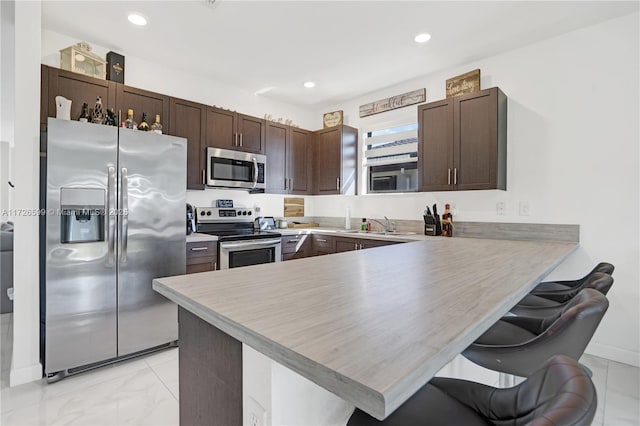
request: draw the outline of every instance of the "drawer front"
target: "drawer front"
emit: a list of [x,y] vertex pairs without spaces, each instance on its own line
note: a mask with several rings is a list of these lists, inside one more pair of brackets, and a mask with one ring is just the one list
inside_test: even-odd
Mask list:
[[217,270],[217,257],[213,256],[208,256],[206,257],[197,257],[187,258],[186,273],[187,274],[202,272],[205,272]]
[[192,242],[186,244],[186,255],[189,260],[189,258],[206,257],[217,256],[217,242],[207,241],[209,242]]

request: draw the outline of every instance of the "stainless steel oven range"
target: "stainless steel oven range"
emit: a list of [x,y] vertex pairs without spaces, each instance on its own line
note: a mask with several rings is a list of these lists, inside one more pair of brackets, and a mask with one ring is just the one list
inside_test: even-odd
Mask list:
[[218,262],[221,270],[244,266],[281,261],[281,234],[276,232],[254,230],[254,223],[255,215],[253,209],[228,207],[219,208],[209,207],[196,207],[197,232],[218,236]]

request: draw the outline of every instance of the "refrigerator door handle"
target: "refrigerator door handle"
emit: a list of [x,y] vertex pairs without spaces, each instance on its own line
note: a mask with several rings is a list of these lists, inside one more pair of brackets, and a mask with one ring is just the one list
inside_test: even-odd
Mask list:
[[120,262],[125,263],[127,259],[128,230],[128,172],[127,168],[121,168],[121,194],[120,210],[117,212],[121,215],[120,225],[121,223],[120,236],[121,241],[120,254]]
[[116,184],[115,167],[108,167],[107,198],[106,214],[107,228],[108,258],[107,266],[113,266],[115,262],[115,216],[116,194],[115,188]]

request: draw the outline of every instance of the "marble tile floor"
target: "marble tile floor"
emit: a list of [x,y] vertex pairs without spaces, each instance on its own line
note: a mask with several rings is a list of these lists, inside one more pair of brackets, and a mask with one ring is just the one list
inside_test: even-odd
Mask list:
[[[47,425],[178,425],[178,349],[171,349],[151,355],[64,379],[58,383],[47,385],[43,380],[11,388],[8,385],[11,351],[12,333],[11,314],[0,315],[1,340],[0,344],[1,378],[0,397],[0,424],[8,426]],[[581,361],[593,371],[593,378],[598,394],[598,408],[593,424],[600,426],[640,425],[640,369],[586,354]],[[440,376],[457,377],[497,386],[498,374],[479,367],[459,356],[439,372]]]

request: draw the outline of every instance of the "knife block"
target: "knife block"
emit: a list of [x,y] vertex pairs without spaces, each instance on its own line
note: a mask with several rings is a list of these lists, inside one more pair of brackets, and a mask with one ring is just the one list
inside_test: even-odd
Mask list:
[[433,236],[440,236],[442,233],[441,221],[432,216],[423,216],[425,224],[424,227],[424,235]]

